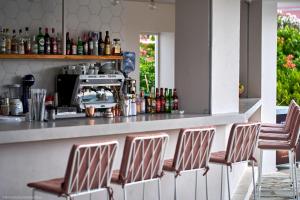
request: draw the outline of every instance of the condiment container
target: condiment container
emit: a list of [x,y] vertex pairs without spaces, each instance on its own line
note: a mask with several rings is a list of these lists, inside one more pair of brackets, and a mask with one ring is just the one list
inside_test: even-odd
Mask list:
[[20,99],[10,99],[10,104],[9,108],[11,115],[21,115],[23,112],[23,107],[22,103]]

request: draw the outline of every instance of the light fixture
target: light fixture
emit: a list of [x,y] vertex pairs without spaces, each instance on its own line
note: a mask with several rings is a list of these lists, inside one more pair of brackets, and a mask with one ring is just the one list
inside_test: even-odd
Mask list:
[[156,3],[154,0],[150,0],[149,7],[152,11],[153,10],[157,8]]
[[114,6],[115,6],[121,3],[120,2],[119,0],[111,0],[111,4]]

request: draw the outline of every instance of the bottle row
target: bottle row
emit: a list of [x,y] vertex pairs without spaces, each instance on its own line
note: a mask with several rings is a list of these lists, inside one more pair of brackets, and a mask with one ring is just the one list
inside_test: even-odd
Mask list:
[[51,29],[51,33],[48,32],[48,28],[45,28],[45,33],[42,32],[41,26],[37,35],[30,36],[29,32],[29,28],[26,26],[24,34],[22,30],[23,29],[19,29],[19,33],[17,35],[16,30],[12,30],[12,34],[8,28],[0,28],[0,53],[3,54],[63,54],[62,39],[60,33],[55,34],[55,29],[53,28]]
[[[53,27],[50,34],[48,28],[45,28],[43,33],[41,26],[37,35],[30,36],[29,32],[29,28],[26,26],[24,34],[22,29],[20,29],[18,35],[15,29],[11,33],[9,29],[0,27],[0,54],[46,54],[50,55],[63,54],[63,47],[62,38],[59,33],[55,34],[55,30]],[[66,34],[66,55],[102,55],[100,56],[108,55],[122,55],[120,39],[116,38],[111,42],[108,30],[106,32],[104,41],[102,37],[102,32],[92,32],[84,33],[82,37],[78,37],[77,43],[74,39],[70,39],[70,34],[68,31]]]
[[84,33],[82,38],[79,35],[77,42],[72,38],[71,40],[70,38],[70,34],[68,31],[66,34],[66,54],[69,55],[94,55],[98,56],[98,55],[102,56],[107,55],[105,56],[112,55],[121,55],[121,46],[120,39],[116,38],[113,41],[113,43],[111,43],[109,33],[109,31],[106,31],[105,39],[103,40],[102,36],[102,32],[94,32]]
[[156,88],[156,91],[153,87],[150,94],[146,96],[143,90],[141,90],[140,97],[137,98],[132,100],[133,103],[136,103],[136,106],[137,114],[142,113],[170,113],[175,111],[175,112],[179,111],[179,98],[178,98],[176,89],[160,88]]

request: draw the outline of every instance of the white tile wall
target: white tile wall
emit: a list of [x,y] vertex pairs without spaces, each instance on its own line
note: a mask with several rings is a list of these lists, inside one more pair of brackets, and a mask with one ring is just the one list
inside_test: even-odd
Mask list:
[[[65,12],[66,14],[66,30],[71,32],[71,37],[77,38],[80,33],[80,35],[85,31],[111,31],[111,38],[117,37],[124,41],[124,38],[122,30],[123,24],[121,20],[124,8],[122,3],[116,6],[112,6],[110,0],[65,0],[66,4]],[[0,0],[0,25],[11,29],[24,29],[27,25],[30,29],[31,34],[36,34],[38,30],[38,27],[54,27],[57,31],[61,32],[62,12],[61,0],[4,0]],[[20,83],[22,77],[27,74],[33,74],[36,79],[35,87],[42,88],[46,88],[52,94],[55,90],[55,77],[59,72],[61,66],[77,63],[79,63],[79,61],[31,60],[0,60],[0,95],[6,92],[7,90],[5,86],[14,83]]]

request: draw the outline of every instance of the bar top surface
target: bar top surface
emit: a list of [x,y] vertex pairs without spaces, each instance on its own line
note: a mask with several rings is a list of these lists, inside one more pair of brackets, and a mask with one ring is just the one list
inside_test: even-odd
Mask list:
[[239,106],[239,112],[237,113],[216,114],[212,115],[208,114],[157,114],[147,114],[129,117],[105,118],[91,118],[63,119],[52,122],[18,122],[0,123],[0,144],[27,142],[61,139],[98,136],[119,134],[134,133],[150,131],[159,131],[184,128],[189,128],[210,125],[222,125],[241,122],[246,122],[261,106],[261,99],[251,98],[253,99],[240,99]]

